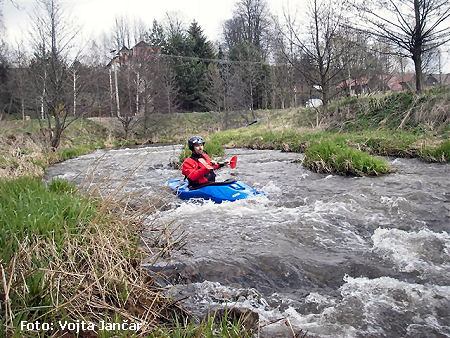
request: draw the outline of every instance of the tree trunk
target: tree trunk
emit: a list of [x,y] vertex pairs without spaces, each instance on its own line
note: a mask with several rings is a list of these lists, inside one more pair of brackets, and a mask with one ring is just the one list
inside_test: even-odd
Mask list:
[[415,52],[415,54],[413,56],[414,65],[415,69],[415,75],[416,79],[415,80],[416,88],[416,92],[419,93],[422,91],[422,63],[421,52],[419,51],[420,52]]
[[50,136],[51,140],[50,141],[52,150],[55,151],[59,147],[62,133],[62,127],[59,119],[56,115],[55,120],[55,124],[54,128],[50,128]]
[[420,20],[421,15],[420,11],[421,7],[420,4],[420,0],[414,0],[415,23],[415,27],[414,31],[413,40],[414,46],[413,44],[412,58],[414,63],[416,79],[416,92],[419,93],[422,91],[422,51],[423,39],[422,41],[423,31],[422,24]]
[[111,65],[111,67],[109,69],[109,76],[110,94],[110,115],[112,118],[114,114],[113,111],[113,101],[114,103],[113,94],[113,88],[112,73],[112,69],[113,65]]
[[77,103],[76,99],[76,71],[73,71],[73,115],[75,118],[76,114],[76,107]]

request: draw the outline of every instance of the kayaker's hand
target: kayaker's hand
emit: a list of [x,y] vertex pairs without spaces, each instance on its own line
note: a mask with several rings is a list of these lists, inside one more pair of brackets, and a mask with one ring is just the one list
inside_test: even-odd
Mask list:
[[200,158],[198,161],[207,169],[212,170],[213,168],[212,166],[208,164],[204,158]]

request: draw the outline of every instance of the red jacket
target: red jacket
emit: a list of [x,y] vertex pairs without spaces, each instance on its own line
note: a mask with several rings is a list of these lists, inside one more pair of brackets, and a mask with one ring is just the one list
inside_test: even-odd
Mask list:
[[[182,165],[182,173],[188,180],[191,185],[199,185],[204,184],[210,182],[214,182],[215,176],[213,169],[217,169],[221,166],[218,164],[212,164],[209,156],[205,152],[197,159],[190,157],[185,159]],[[206,167],[202,162],[206,162]],[[204,161],[201,161],[203,157]]]

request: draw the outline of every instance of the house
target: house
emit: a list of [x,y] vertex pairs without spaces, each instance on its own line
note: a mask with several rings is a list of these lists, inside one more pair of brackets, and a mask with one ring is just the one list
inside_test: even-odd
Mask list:
[[117,53],[110,61],[107,65],[107,68],[117,65],[118,66],[128,65],[132,62],[150,61],[156,56],[160,54],[160,47],[152,46],[147,43],[143,41],[141,41],[130,49],[125,46],[120,49]]
[[[353,96],[366,93],[373,91],[393,91],[395,92],[407,90],[415,90],[416,83],[415,82],[415,73],[406,73],[404,74],[386,74],[370,77],[372,78],[362,77],[355,79],[350,79],[340,82],[336,87],[337,91],[344,92],[349,96]],[[450,74],[423,74],[423,87],[430,87],[438,85],[450,85]]]
[[403,74],[389,75],[383,79],[387,80],[386,84],[389,89],[389,90],[394,91],[413,90],[415,87],[415,74],[413,73],[407,73]]
[[354,96],[367,93],[369,92],[368,82],[369,84],[369,82],[367,77],[362,77],[355,79],[351,79],[351,78],[343,81],[339,83],[336,87],[338,91],[345,91],[348,97],[349,96]]
[[436,80],[436,85],[445,85],[449,86],[450,84],[450,74],[430,74],[429,76]]

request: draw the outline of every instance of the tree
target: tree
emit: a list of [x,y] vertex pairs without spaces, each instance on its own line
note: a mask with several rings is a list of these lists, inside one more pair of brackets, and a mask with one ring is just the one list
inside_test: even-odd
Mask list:
[[12,65],[9,71],[8,82],[8,87],[11,93],[12,113],[20,113],[24,121],[27,112],[28,114],[30,103],[29,96],[30,98],[30,93],[28,84],[30,79],[29,72],[29,61],[27,56],[25,53],[25,47],[19,43],[12,53],[11,58]]
[[356,10],[357,16],[362,22],[353,20],[354,27],[358,30],[367,32],[374,36],[382,39],[391,46],[392,50],[390,53],[412,59],[414,66],[416,77],[416,92],[422,91],[422,84],[423,58],[425,54],[437,48],[450,40],[450,2],[446,0],[375,0],[366,1],[360,0],[350,5]]
[[[346,50],[346,46],[342,44],[341,24],[343,19],[340,8],[335,6],[330,1],[310,0],[308,14],[309,22],[306,32],[306,36],[301,36],[302,30],[294,17],[289,13],[285,13],[285,27],[284,35],[291,46],[291,51],[285,51],[286,58],[305,78],[320,94],[324,107],[326,107],[332,95],[332,90],[339,80],[339,76],[342,72],[342,56]],[[319,123],[319,119],[317,115],[317,123]]]
[[223,28],[225,47],[228,57],[233,63],[230,86],[236,88],[230,88],[229,92],[239,96],[232,98],[233,106],[237,109],[247,109],[251,110],[261,108],[267,106],[267,86],[262,82],[270,76],[267,70],[263,65],[265,63],[269,53],[270,37],[270,15],[265,0],[239,0],[236,5],[232,18],[225,22]]
[[130,19],[126,17],[122,16],[118,16],[115,18],[113,30],[111,38],[114,49],[118,51],[125,47],[130,48],[134,45],[140,42],[145,40],[147,35],[147,28],[144,23],[140,20],[130,21]]
[[208,87],[208,65],[211,59],[215,58],[215,54],[211,44],[204,35],[202,30],[196,21],[193,21],[186,32],[181,29],[180,26],[172,22],[168,29],[167,43],[163,50],[165,54],[171,57],[171,65],[175,73],[181,108],[185,111],[207,111],[207,101],[206,94]]
[[147,42],[148,42],[153,46],[160,47],[158,48],[163,48],[166,44],[166,35],[164,31],[164,27],[155,20],[154,20],[152,24],[152,26],[149,32],[147,33],[145,38]]
[[74,26],[70,25],[58,0],[40,0],[33,19],[34,24],[32,45],[34,49],[34,57],[30,68],[33,73],[34,96],[40,107],[41,114],[47,121],[46,135],[53,151],[59,146],[63,132],[78,116],[73,116],[74,103],[79,95],[80,87],[74,86],[74,79],[73,66],[77,61],[77,56],[73,57],[71,47],[78,32]]
[[253,46],[257,49],[264,60],[267,56],[269,44],[269,38],[268,34],[270,26],[270,14],[265,0],[239,0],[236,5],[236,8],[234,14],[234,25],[238,27],[241,41],[234,41],[236,42],[240,42],[244,41]]
[[6,84],[8,80],[8,66],[6,54],[7,50],[5,41],[3,39],[4,28],[3,24],[2,3],[3,1],[0,0],[0,120],[1,120],[5,111],[6,111],[10,101],[10,94],[6,88]]

